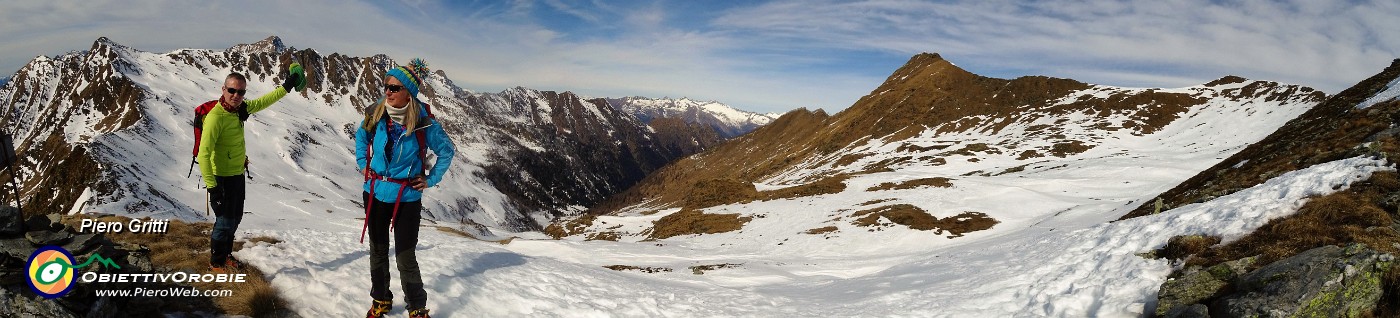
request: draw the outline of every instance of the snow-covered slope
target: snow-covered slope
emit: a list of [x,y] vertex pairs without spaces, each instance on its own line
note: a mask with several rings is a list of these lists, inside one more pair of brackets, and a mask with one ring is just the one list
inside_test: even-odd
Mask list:
[[[250,170],[248,210],[253,224],[272,225],[294,219],[349,224],[364,212],[360,202],[361,181],[354,168],[353,133],[365,107],[379,98],[383,73],[395,61],[383,55],[361,58],[285,47],[276,36],[256,43],[238,45],[226,50],[183,49],[167,53],[143,52],[101,37],[88,50],[31,60],[0,93],[0,105],[7,107],[4,120],[20,148],[25,206],[48,212],[97,212],[198,220],[204,219],[204,192],[195,176],[187,176],[193,139],[190,123],[195,105],[218,97],[224,75],[237,71],[249,75],[249,99],[272,90],[285,75],[284,67],[294,60],[306,65],[309,80],[307,92],[290,94],[270,108],[251,117],[247,124]],[[431,218],[477,234],[535,229],[555,216],[579,210],[625,188],[676,157],[682,155],[660,143],[652,130],[634,117],[609,107],[602,99],[585,100],[573,94],[514,88],[498,93],[474,93],[458,87],[443,72],[428,77],[424,94],[457,146],[458,154],[442,185],[429,191],[425,206]]]
[[[1236,238],[1259,227],[1267,220],[1294,213],[1305,198],[1339,191],[1379,170],[1394,170],[1381,161],[1354,157],[1279,176],[1264,184],[1210,202],[1188,206],[1153,216],[1106,224],[1020,227],[980,238],[976,244],[947,245],[931,233],[897,229],[841,234],[829,239],[819,235],[792,236],[800,227],[773,225],[761,230],[766,233],[790,236],[791,240],[741,241],[716,235],[638,243],[517,239],[507,244],[469,240],[440,231],[423,231],[418,255],[434,315],[449,317],[750,317],[754,316],[825,317],[1138,317],[1153,309],[1156,289],[1173,267],[1167,260],[1146,259],[1133,254],[1160,248],[1172,235],[1205,234]],[[277,230],[252,230],[250,234],[271,236],[283,241],[277,244],[258,243],[235,254],[269,273],[273,287],[287,291],[293,310],[304,316],[355,316],[368,308],[368,260],[353,233],[284,228]],[[772,211],[811,211],[814,205],[803,201],[775,201],[751,208]],[[1015,202],[1027,206],[1059,202],[1052,200]],[[769,219],[784,219],[784,214],[772,213]],[[389,314],[404,315],[401,306]],[[397,278],[391,288],[399,290]]]
[[678,118],[690,123],[696,123],[713,127],[724,138],[732,138],[749,132],[776,119],[780,115],[775,113],[762,114],[739,110],[725,104],[714,101],[699,101],[686,98],[675,99],[667,98],[626,97],[622,98],[607,98],[608,103],[614,107],[632,114],[645,122],[650,122],[656,118]]

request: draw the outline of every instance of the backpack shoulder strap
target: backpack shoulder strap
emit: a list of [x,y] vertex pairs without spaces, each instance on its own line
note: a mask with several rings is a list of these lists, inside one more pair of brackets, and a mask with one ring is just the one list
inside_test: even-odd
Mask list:
[[426,129],[420,129],[414,134],[418,143],[418,156],[420,160],[423,171],[422,175],[427,175],[428,165],[426,152],[428,147],[426,140]]

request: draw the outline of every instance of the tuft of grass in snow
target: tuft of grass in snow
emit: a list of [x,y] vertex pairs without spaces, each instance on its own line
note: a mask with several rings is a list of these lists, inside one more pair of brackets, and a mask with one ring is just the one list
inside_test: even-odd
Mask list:
[[1183,235],[1181,236],[1172,237],[1164,247],[1153,254],[1157,257],[1173,260],[1179,260],[1205,251],[1211,247],[1221,242],[1221,238],[1217,236],[1195,235]]

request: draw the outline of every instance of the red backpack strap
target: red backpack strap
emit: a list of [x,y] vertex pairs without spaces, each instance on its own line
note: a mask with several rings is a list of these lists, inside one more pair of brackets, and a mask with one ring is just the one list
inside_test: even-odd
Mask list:
[[219,100],[211,100],[200,105],[195,108],[195,115],[194,119],[191,123],[194,128],[194,146],[192,150],[192,156],[197,156],[202,136],[203,120],[207,115],[217,104]]

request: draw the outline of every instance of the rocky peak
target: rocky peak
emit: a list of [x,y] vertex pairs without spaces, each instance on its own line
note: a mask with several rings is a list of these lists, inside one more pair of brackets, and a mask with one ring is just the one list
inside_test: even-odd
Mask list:
[[247,54],[258,53],[270,53],[279,54],[289,49],[283,43],[279,36],[273,35],[260,41],[249,44],[239,44],[234,46],[229,49],[230,52],[235,52]]
[[124,45],[118,43],[104,36],[95,40],[91,46],[90,51],[96,52],[100,51],[104,51],[112,49],[129,50],[131,49]]
[[1233,75],[1229,75],[1223,77],[1204,84],[1205,87],[1212,87],[1229,84],[1243,83],[1249,80],[1245,78],[1238,76]]

